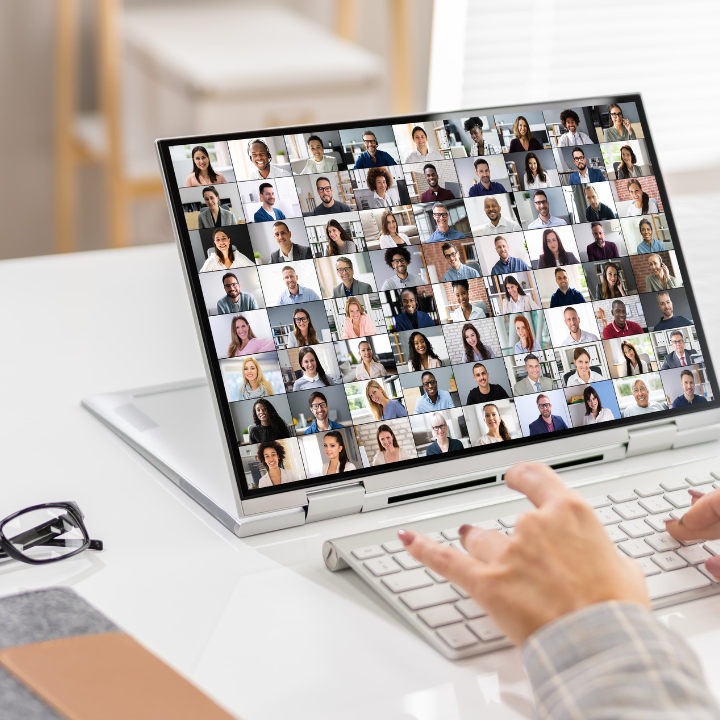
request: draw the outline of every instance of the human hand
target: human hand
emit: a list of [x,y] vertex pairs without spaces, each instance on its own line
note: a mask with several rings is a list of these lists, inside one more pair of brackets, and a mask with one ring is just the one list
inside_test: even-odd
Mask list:
[[623,124],[625,128],[629,131],[633,130],[632,129],[630,120],[627,118],[623,118]]
[[[716,489],[707,494],[690,488],[689,493],[692,499],[692,507],[679,521],[673,519],[666,521],[666,531],[675,538],[682,541],[695,540],[712,540],[720,538],[720,489]],[[705,564],[706,569],[714,576],[720,580],[720,556],[716,556],[707,560]]]
[[506,474],[506,485],[527,495],[538,509],[521,515],[511,536],[464,525],[461,531],[462,543],[470,555],[466,555],[448,545],[435,543],[419,533],[400,531],[399,536],[410,554],[425,565],[466,590],[485,610],[514,643],[520,645],[536,630],[558,618],[592,604],[613,600],[626,600],[650,607],[642,571],[635,561],[619,556],[591,508],[580,495],[566,486],[555,472],[541,463],[515,464]]

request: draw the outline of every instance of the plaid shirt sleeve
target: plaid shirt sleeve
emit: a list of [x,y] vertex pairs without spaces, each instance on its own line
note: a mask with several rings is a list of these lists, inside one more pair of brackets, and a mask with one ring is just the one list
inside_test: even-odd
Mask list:
[[558,720],[597,720],[611,718],[641,720],[718,720],[720,711],[706,684],[698,660],[682,639],[656,621],[651,612],[633,603],[612,601],[594,605],[568,615],[540,629],[529,638],[522,649],[523,661],[533,689],[539,718]]

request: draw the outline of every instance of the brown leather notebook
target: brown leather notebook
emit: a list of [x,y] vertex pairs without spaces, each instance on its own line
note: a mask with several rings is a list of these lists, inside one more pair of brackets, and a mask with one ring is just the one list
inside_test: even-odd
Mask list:
[[0,651],[0,664],[61,715],[70,720],[234,720],[229,714],[127,634],[119,632],[110,632],[28,644]]

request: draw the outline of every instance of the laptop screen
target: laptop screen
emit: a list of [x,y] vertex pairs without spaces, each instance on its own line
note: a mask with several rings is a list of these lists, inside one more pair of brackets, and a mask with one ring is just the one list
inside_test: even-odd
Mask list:
[[496,449],[575,435],[708,408],[714,401],[713,378],[692,293],[639,96],[599,104],[573,103],[447,113],[159,141],[159,150],[198,321],[242,497],[247,498],[451,459],[459,453],[481,456]]

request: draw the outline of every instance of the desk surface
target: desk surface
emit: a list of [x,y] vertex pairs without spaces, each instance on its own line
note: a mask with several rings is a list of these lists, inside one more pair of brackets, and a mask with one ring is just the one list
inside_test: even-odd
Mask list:
[[[441,507],[438,500],[315,524],[242,540],[234,537],[80,406],[79,399],[87,395],[203,376],[202,366],[176,252],[170,244],[142,248],[0,262],[0,315],[4,338],[0,425],[2,441],[2,516],[27,505],[57,500],[76,500],[84,511],[91,534],[103,540],[107,549],[43,568],[0,563],[0,595],[56,584],[70,586],[243,720],[286,718],[321,720],[391,719],[452,720],[479,716],[490,709],[493,718],[523,718],[532,716],[531,695],[516,650],[507,650],[457,663],[446,661],[397,620],[350,572],[330,574],[320,561],[323,539],[397,523]],[[674,205],[695,286],[714,358],[720,358],[719,322],[714,313],[720,245],[707,233],[716,196],[678,198]],[[685,635],[701,657],[707,677],[717,676],[720,665],[720,595],[659,612],[659,616]],[[445,508],[465,502],[457,497],[443,499]]]

